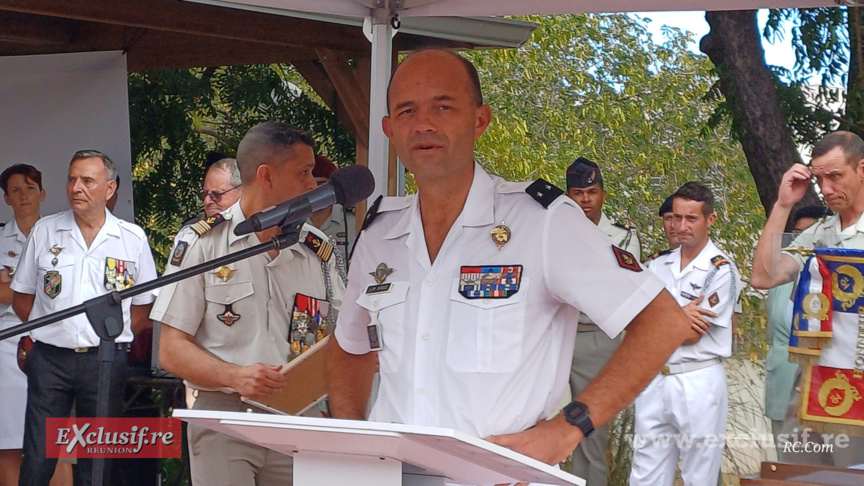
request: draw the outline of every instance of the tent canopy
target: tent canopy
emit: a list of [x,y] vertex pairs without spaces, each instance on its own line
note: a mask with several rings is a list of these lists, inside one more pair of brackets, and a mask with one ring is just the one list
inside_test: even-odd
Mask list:
[[383,8],[403,16],[479,16],[530,15],[534,14],[551,15],[582,13],[702,10],[743,10],[765,8],[810,7],[831,7],[848,2],[829,0],[727,0],[723,2],[712,0],[607,0],[603,1],[591,0],[382,0],[229,0],[235,3],[279,8],[281,9],[360,17],[367,16],[372,9]]

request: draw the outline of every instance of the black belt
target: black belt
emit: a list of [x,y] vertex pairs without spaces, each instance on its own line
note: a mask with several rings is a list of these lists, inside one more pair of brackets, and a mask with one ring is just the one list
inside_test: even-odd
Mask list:
[[[60,347],[45,343],[36,341],[36,345],[60,352],[67,352],[79,354],[97,353],[100,347],[88,347],[70,348]],[[130,348],[130,343],[114,343],[114,350],[129,352]]]

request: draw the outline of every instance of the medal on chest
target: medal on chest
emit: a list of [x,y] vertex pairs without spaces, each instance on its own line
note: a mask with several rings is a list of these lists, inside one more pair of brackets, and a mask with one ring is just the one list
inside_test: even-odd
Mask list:
[[133,286],[135,282],[136,271],[134,262],[121,260],[115,258],[107,257],[105,262],[104,281],[105,289],[110,291],[114,290],[121,291]]
[[330,307],[328,301],[310,297],[299,293],[295,295],[295,299],[289,332],[289,341],[292,354],[296,356],[307,350],[316,343],[324,339],[331,329],[329,322],[330,314]]

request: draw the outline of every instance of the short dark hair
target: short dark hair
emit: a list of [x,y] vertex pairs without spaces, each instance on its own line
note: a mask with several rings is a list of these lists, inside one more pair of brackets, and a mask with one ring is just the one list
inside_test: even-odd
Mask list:
[[37,184],[40,190],[43,190],[42,181],[42,175],[40,171],[31,165],[25,164],[14,164],[3,171],[0,175],[0,186],[5,194],[8,194],[8,185],[10,178],[14,175],[19,174]]
[[237,161],[242,181],[253,180],[258,167],[266,163],[267,159],[252,160],[254,154],[261,150],[274,151],[283,151],[290,148],[298,142],[314,148],[315,142],[311,133],[303,131],[280,121],[267,121],[254,126],[249,130],[239,144],[237,154]]
[[102,161],[105,168],[106,176],[107,181],[117,180],[118,176],[116,166],[112,160],[105,154],[95,150],[80,150],[75,152],[70,162],[70,167],[75,161],[90,158],[100,158]]
[[[436,46],[428,46],[420,49],[407,58],[405,60],[417,54],[428,51],[434,51],[446,53],[459,61],[464,67],[469,78],[472,93],[472,97],[477,107],[481,107],[484,103],[480,80],[478,72],[475,66],[469,60],[452,50]],[[388,116],[389,114],[390,92],[390,86],[395,75],[398,70],[398,67],[392,74],[388,84],[386,100]]]
[[672,195],[673,199],[681,198],[689,200],[702,202],[702,214],[707,217],[714,213],[714,199],[713,192],[706,186],[700,183],[691,181],[684,184]]
[[826,135],[813,146],[811,157],[814,158],[822,156],[834,149],[836,147],[840,147],[844,154],[847,163],[855,167],[864,157],[864,141],[856,134],[846,131],[839,130]]
[[824,206],[815,204],[802,207],[795,211],[792,217],[792,226],[796,225],[800,220],[806,218],[815,219],[819,219],[823,217],[833,215],[833,212],[828,208]]

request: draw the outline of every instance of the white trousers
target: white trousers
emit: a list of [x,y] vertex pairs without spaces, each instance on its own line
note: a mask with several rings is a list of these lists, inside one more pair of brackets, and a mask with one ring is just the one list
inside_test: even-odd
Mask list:
[[721,363],[707,368],[673,375],[658,375],[635,400],[635,425],[633,447],[634,451],[629,486],[673,486],[677,462],[680,457],[682,477],[686,486],[708,486],[718,484],[727,418],[727,390],[725,369]]

